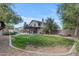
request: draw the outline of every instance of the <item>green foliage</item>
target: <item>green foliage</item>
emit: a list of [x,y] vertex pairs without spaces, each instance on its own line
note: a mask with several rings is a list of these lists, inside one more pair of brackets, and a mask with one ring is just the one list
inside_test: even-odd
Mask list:
[[[79,23],[79,4],[71,3],[65,3],[67,4],[63,3],[65,4],[61,4],[58,9],[58,14],[60,15],[62,22],[64,25],[63,24],[64,28],[66,27],[67,28],[71,28],[78,27]],[[68,24],[68,25],[67,26],[67,24]]]
[[16,14],[12,9],[12,4],[5,3],[1,3],[0,6],[0,21],[2,21],[6,23],[10,23],[17,24],[21,22],[22,22],[22,20],[20,16],[16,15]]
[[6,28],[9,29],[14,29],[14,25],[10,23],[7,24],[6,22]]
[[54,22],[54,19],[48,17],[46,20],[46,22],[45,26],[43,30],[45,33],[52,33],[52,30],[56,30],[60,27]]
[[32,45],[36,47],[47,47],[58,46],[62,46],[60,45],[65,46],[69,46],[73,45],[74,41],[72,40],[66,39],[62,37],[49,36],[37,35],[17,35],[19,36],[14,36],[12,42],[13,45],[19,48],[25,48],[26,46],[31,44]]
[[24,24],[23,28],[24,30],[28,28],[28,25],[25,21]]
[[76,50],[79,54],[79,41],[78,40],[76,46]]
[[74,25],[73,24],[69,24],[65,23],[63,25],[63,29],[75,29]]
[[6,35],[16,35],[17,33],[18,32],[13,32],[5,31],[1,34]]
[[43,32],[48,33],[48,29],[49,31],[48,27],[45,26],[43,29]]

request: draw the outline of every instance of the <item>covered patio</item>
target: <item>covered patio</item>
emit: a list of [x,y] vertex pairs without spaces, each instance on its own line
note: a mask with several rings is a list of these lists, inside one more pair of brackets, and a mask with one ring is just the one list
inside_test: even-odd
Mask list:
[[26,29],[28,33],[38,33],[39,32],[41,28],[40,27],[36,27],[28,26],[30,27],[26,27],[28,28]]

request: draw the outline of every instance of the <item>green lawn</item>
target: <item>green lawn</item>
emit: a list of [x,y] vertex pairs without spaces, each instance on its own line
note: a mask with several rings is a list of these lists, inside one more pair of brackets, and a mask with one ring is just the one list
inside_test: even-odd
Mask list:
[[62,37],[50,36],[36,35],[19,35],[17,36],[13,36],[12,43],[13,45],[19,48],[25,48],[26,46],[31,44],[32,45],[36,47],[46,47],[59,46],[70,46],[74,44],[74,41],[72,40],[67,39]]
[[79,41],[78,40],[76,46],[76,50],[79,54]]

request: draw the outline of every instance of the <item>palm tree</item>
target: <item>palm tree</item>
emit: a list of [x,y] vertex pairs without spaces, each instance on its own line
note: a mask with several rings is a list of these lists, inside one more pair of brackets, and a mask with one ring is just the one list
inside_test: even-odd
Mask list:
[[46,19],[46,23],[44,28],[43,31],[47,33],[52,34],[52,30],[57,30],[58,29],[58,25],[53,21],[55,20],[49,17]]

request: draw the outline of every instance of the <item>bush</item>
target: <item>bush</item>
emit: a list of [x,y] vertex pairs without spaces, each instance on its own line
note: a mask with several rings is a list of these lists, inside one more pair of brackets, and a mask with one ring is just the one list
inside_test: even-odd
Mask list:
[[3,35],[13,35],[17,34],[17,32],[3,32]]
[[49,28],[45,27],[43,28],[43,32],[47,34],[48,33],[48,29]]

